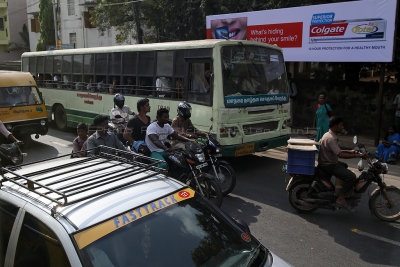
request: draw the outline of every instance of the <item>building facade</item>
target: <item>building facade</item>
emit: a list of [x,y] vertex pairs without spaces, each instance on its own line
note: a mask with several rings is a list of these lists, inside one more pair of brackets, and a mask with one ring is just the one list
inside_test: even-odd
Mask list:
[[26,0],[0,0],[0,69],[4,69],[3,65],[10,61],[20,60],[21,53],[27,50],[27,45],[19,33],[23,33],[23,27],[26,22],[27,15],[26,12]]
[[[115,40],[116,35],[116,31],[112,29],[105,32],[102,36],[97,28],[90,23],[90,15],[89,11],[94,8],[96,4],[91,0],[51,0],[55,6],[56,19],[59,26],[57,32],[58,38],[64,48],[80,48],[106,46],[119,45]],[[28,16],[30,43],[31,51],[36,51],[36,47],[40,36],[40,31],[38,18],[39,12],[39,0],[26,0],[28,11]],[[124,44],[131,44],[135,43],[134,38]]]

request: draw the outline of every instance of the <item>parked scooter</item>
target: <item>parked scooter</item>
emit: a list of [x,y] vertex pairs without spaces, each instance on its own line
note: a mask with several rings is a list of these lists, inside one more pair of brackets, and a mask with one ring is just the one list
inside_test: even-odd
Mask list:
[[[393,186],[388,186],[383,182],[382,175],[388,173],[388,165],[377,160],[368,158],[366,159],[368,166],[368,170],[364,172],[364,162],[362,158],[358,164],[358,170],[362,172],[355,182],[353,195],[347,199],[348,203],[355,208],[359,202],[362,194],[366,192],[371,183],[375,183],[379,186],[371,193],[369,201],[369,209],[375,216],[384,221],[394,221],[400,218],[400,189]],[[335,179],[335,185],[331,181],[331,177],[323,172],[317,167],[315,175],[301,175],[293,174],[286,188],[289,194],[289,201],[292,207],[301,212],[311,212],[319,208],[337,210],[335,192],[335,187],[342,181],[339,179]],[[357,137],[355,136],[353,142],[358,145],[361,153],[367,153],[365,146],[357,142]]]
[[215,177],[203,171],[208,165],[201,145],[193,142],[187,142],[185,145],[185,150],[175,150],[164,157],[168,166],[168,175],[189,185],[201,194],[218,206],[221,206],[222,202],[222,194],[220,186]]
[[206,167],[206,171],[210,174],[214,175],[217,179],[217,180],[220,185],[223,196],[225,196],[232,192],[236,184],[236,175],[235,171],[229,162],[220,159],[221,156],[220,151],[220,145],[218,141],[209,134],[207,136],[205,141],[200,141],[203,145],[203,150],[206,157],[206,161],[210,164]]

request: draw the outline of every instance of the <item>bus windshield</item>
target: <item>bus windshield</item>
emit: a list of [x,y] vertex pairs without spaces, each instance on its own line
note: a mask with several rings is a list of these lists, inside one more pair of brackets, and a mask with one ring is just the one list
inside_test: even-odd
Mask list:
[[32,86],[14,86],[12,87],[0,87],[0,108],[7,107],[19,106],[38,105],[43,104],[37,88]]
[[222,61],[223,87],[226,106],[247,106],[282,103],[288,101],[287,93],[288,88],[284,62],[282,53],[276,50],[263,47],[251,46],[243,46],[227,46],[222,48]]

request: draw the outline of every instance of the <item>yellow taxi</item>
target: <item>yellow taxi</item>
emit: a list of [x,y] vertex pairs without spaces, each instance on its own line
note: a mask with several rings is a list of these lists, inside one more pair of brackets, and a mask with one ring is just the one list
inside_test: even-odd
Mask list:
[[41,135],[47,134],[48,130],[48,120],[45,105],[41,94],[33,77],[29,72],[0,71],[0,119],[9,131],[19,139],[26,142],[30,139],[31,134],[35,134],[37,139]]

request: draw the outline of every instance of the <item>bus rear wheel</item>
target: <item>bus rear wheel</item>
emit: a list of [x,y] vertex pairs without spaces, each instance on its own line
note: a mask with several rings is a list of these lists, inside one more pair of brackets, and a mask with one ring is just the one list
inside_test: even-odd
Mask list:
[[54,109],[54,119],[56,127],[61,130],[65,130],[67,127],[67,118],[65,110],[62,105],[57,105]]

